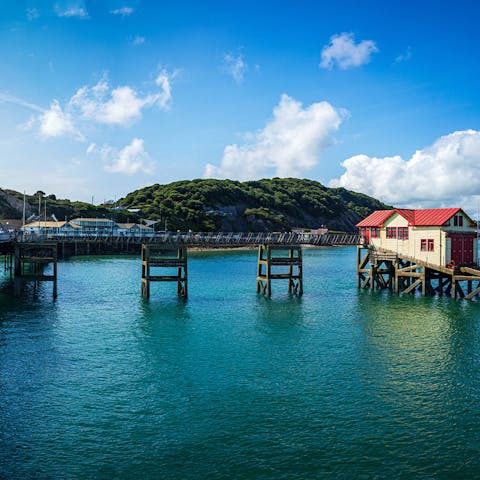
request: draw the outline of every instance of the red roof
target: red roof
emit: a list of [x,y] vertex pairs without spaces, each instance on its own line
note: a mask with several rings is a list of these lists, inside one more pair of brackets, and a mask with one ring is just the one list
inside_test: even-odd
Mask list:
[[415,216],[416,210],[406,209],[396,209],[394,210],[408,221],[409,225],[411,225],[415,224]]
[[414,225],[419,226],[440,226],[442,225],[461,210],[460,208],[441,208],[437,209],[429,209],[415,210],[415,220]]
[[406,219],[411,226],[441,226],[453,216],[459,212],[460,212],[473,224],[474,222],[460,208],[437,208],[435,209],[416,209],[418,210],[406,209],[377,210],[361,221],[355,226],[360,227],[381,227],[388,218],[395,213],[397,213]]
[[385,221],[387,219],[396,211],[394,210],[377,210],[358,223],[356,226],[359,227],[380,227]]

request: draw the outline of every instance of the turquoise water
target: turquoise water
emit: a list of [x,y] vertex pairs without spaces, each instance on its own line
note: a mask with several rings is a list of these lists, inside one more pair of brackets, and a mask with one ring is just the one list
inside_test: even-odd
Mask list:
[[255,294],[256,251],[192,253],[189,260],[189,301],[177,300],[174,284],[153,285],[150,302],[140,298],[140,259],[131,257],[85,257],[59,263],[58,299],[53,301],[48,283],[18,302],[6,287],[0,291],[0,478],[97,478],[208,479],[417,478],[452,479],[479,478],[480,464],[480,304],[356,290],[355,250],[351,248],[304,249],[305,295],[301,298],[287,296],[285,282],[274,282],[271,300]]

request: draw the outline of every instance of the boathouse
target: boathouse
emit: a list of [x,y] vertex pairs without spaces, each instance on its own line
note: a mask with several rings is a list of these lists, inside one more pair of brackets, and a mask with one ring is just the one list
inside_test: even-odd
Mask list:
[[401,256],[414,258],[424,262],[440,266],[463,265],[471,265],[477,263],[477,227],[474,221],[460,208],[440,208],[438,209],[403,209],[379,210],[374,212],[356,225],[359,230],[359,234],[363,236],[366,243],[376,249],[394,252]]

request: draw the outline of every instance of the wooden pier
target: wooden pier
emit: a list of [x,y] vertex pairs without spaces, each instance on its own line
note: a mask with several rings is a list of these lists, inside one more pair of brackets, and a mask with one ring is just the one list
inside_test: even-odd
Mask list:
[[[258,246],[257,288],[257,293],[262,293],[271,296],[271,280],[288,280],[288,292],[300,295],[303,295],[303,274],[302,247],[298,245],[279,245],[263,244]],[[272,272],[272,267],[289,267],[286,273]],[[288,256],[275,256],[275,253],[283,253],[288,251]]]
[[400,293],[408,294],[418,292],[424,296],[429,295],[450,296],[455,299],[460,298],[471,300],[480,295],[480,269],[464,266],[459,266],[452,268],[448,268],[424,262],[414,258],[387,251],[360,245],[357,249],[357,284],[359,288],[368,288],[372,290],[378,290],[388,289]]
[[[57,295],[57,243],[18,243],[14,244],[14,255],[13,253],[14,266],[15,293],[20,294],[24,282],[28,281],[32,281],[36,284],[42,281],[53,282],[53,293],[54,299]],[[48,264],[52,264],[52,274],[46,274],[45,270]]]
[[[141,252],[142,268],[142,286],[141,290],[143,298],[150,298],[150,282],[177,282],[177,293],[179,297],[188,298],[188,280],[187,257],[187,247],[184,245],[171,246],[165,245],[143,244]],[[151,268],[173,268],[177,269],[177,275],[151,275]],[[174,251],[174,255],[166,255]]]

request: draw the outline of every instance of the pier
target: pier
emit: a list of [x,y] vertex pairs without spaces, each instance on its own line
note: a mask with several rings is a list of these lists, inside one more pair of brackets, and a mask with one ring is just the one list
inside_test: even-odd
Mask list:
[[[114,254],[141,254],[141,295],[149,299],[151,292],[151,282],[167,282],[176,283],[178,297],[188,298],[188,248],[217,248],[258,247],[256,279],[256,290],[258,294],[272,295],[272,280],[286,280],[289,294],[303,295],[303,263],[302,246],[357,245],[357,284],[359,288],[374,290],[389,290],[395,293],[448,296],[455,299],[473,300],[480,297],[480,269],[475,265],[465,265],[441,266],[415,258],[367,244],[362,236],[351,234],[339,234],[313,235],[302,233],[220,233],[203,234],[196,233],[160,234],[148,239],[140,238],[89,237],[85,238],[64,237],[60,240],[31,238],[27,241],[8,240],[0,242],[0,253],[3,257],[3,266],[15,283],[15,291],[18,295],[24,282],[52,282],[54,298],[57,294],[57,260],[71,255]],[[167,269],[175,269],[175,274],[163,273]],[[51,263],[50,273],[44,273]]]
[[390,290],[397,293],[412,294],[417,292],[424,296],[430,295],[449,296],[454,299],[460,298],[467,300],[471,300],[480,295],[480,269],[467,266],[454,266],[450,268],[436,265],[394,252],[382,249],[377,249],[372,246],[361,245],[357,246],[357,284],[359,288],[366,288],[372,290]]

